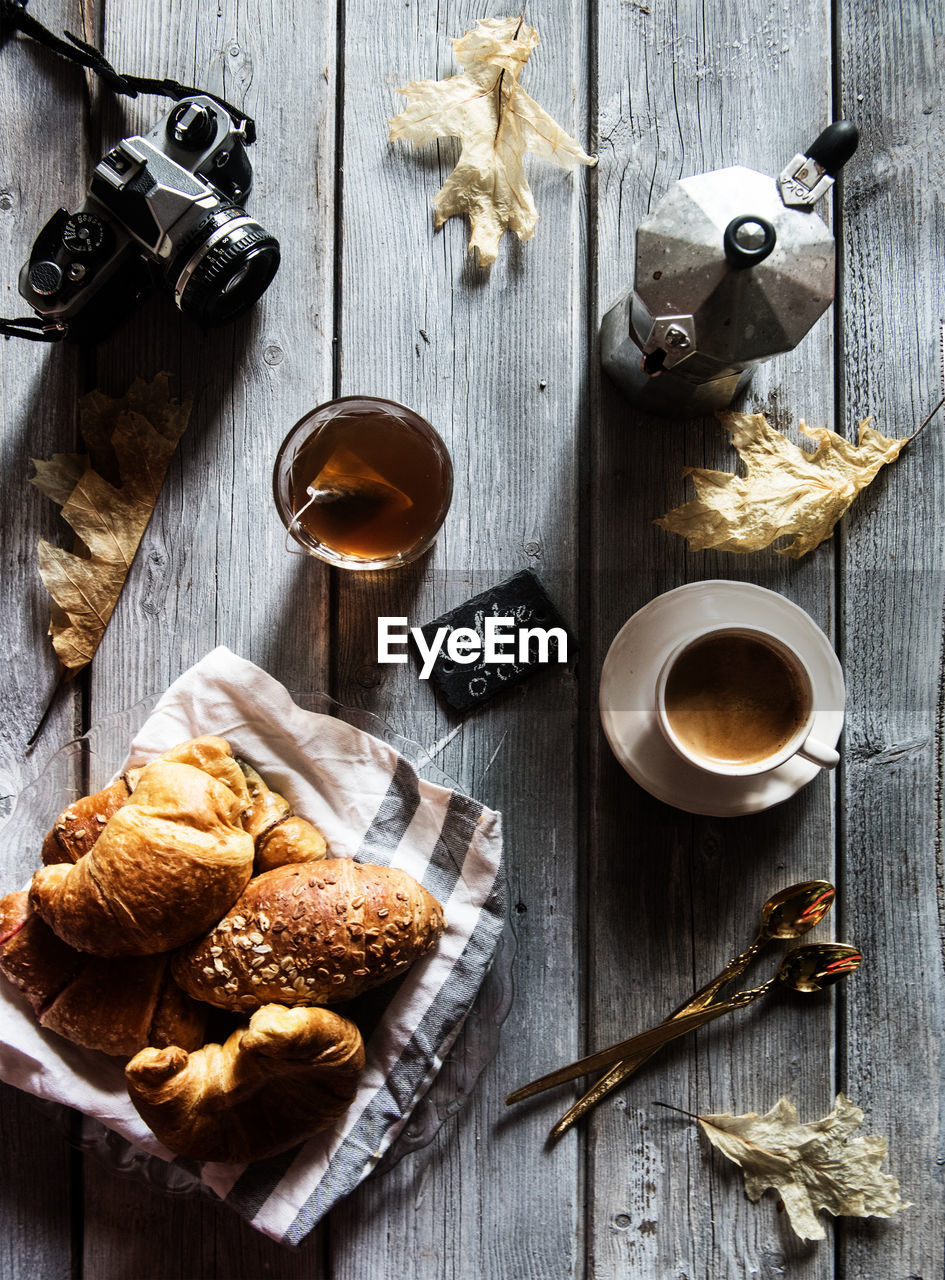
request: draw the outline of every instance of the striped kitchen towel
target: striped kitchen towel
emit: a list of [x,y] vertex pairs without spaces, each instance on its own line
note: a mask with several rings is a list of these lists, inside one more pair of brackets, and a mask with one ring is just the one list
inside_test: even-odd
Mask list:
[[190,737],[213,733],[227,739],[297,811],[322,829],[333,855],[402,867],[443,903],[448,928],[437,946],[410,969],[366,1040],[366,1066],[354,1102],[334,1127],[285,1154],[244,1166],[177,1161],[148,1131],[127,1099],[120,1065],[102,1055],[91,1054],[38,1027],[18,993],[0,980],[0,1078],[37,1095],[76,1107],[114,1131],[109,1144],[125,1139],[178,1166],[183,1178],[190,1173],[263,1233],[289,1244],[298,1244],[328,1210],[371,1172],[403,1129],[413,1109],[430,1086],[459,1031],[492,960],[504,925],[506,903],[500,816],[462,793],[420,779],[412,765],[386,743],[334,716],[302,710],[280,684],[262,670],[220,646],[171,685],[134,738],[129,763],[141,763]]

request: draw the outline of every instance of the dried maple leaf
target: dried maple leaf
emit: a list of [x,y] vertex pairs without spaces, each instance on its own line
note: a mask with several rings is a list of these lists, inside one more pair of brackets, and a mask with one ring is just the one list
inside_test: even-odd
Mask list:
[[115,400],[94,391],[82,399],[80,425],[90,455],[56,454],[49,461],[33,460],[37,472],[31,482],[62,508],[62,515],[78,537],[74,551],[66,551],[41,540],[38,545],[40,575],[53,600],[49,632],[66,679],[70,678],[90,662],[107,626],[142,536],[150,518],[169,463],[189,418],[190,403],[179,404],[170,399],[167,374],[159,374],[149,385],[137,379],[123,398]]
[[793,1229],[800,1238],[811,1240],[823,1239],[826,1235],[816,1211],[823,1208],[835,1216],[888,1217],[910,1206],[900,1198],[897,1178],[878,1169],[888,1153],[886,1139],[873,1135],[851,1137],[864,1119],[863,1112],[840,1092],[833,1110],[820,1120],[800,1125],[796,1108],[784,1097],[765,1115],[707,1115],[695,1117],[711,1143],[744,1170],[746,1195],[756,1203],[767,1188],[778,1191]]
[[527,150],[566,169],[597,162],[518,86],[518,77],[539,40],[537,31],[518,17],[481,20],[452,45],[464,73],[442,80],[413,82],[397,91],[406,96],[410,105],[390,122],[390,139],[406,139],[417,145],[450,135],[461,139],[462,149],[458,163],[434,199],[436,229],[455,213],[468,215],[471,226],[469,250],[478,249],[480,266],[492,265],[504,230],[513,229],[521,241],[531,238],[539,215],[524,173],[523,160]]
[[888,439],[869,426],[870,418],[860,422],[857,445],[828,430],[811,428],[801,421],[799,430],[818,444],[813,452],[798,447],[769,425],[763,414],[729,413],[718,415],[745,465],[745,475],[688,467],[683,473],[693,478],[697,497],[655,521],[659,526],[688,538],[690,551],[714,548],[739,553],[764,549],[783,536],[794,536],[791,543],[778,552],[798,559],[827,539],[858,493],[870,484],[882,466],[894,461],[910,438]]

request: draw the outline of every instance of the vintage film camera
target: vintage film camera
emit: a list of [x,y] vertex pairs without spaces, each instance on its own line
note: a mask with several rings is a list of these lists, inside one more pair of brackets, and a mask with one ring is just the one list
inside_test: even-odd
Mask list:
[[88,196],[74,213],[60,208],[39,234],[19,277],[19,292],[44,322],[43,329],[91,341],[115,326],[147,291],[162,285],[171,291],[178,309],[206,328],[227,323],[252,306],[271,283],[280,262],[279,243],[242,206],[253,184],[245,131],[211,98],[196,93],[179,101],[146,135],[124,138],[104,156],[94,171]]

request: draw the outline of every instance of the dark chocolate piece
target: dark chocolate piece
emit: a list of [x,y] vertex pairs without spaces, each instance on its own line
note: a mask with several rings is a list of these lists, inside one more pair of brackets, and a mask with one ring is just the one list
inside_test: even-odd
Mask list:
[[[558,637],[552,635],[545,646],[535,635],[528,639],[527,661],[519,661],[519,634],[524,630],[561,628],[567,638],[567,653],[571,656],[572,639],[564,621],[535,575],[529,571],[524,571],[479,594],[420,628],[427,646],[431,646],[439,629],[445,626],[449,629],[429,678],[449,707],[457,713],[465,712],[548,667],[560,667]],[[502,649],[514,660],[487,665],[482,654],[472,663],[461,664],[453,661],[446,652],[446,643],[451,633],[460,628],[469,628],[477,633],[484,650],[486,621],[488,616],[511,619],[511,623],[503,627]]]

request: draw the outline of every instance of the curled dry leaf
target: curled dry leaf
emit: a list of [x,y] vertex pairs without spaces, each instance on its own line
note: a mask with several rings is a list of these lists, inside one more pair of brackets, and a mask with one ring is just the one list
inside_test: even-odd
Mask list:
[[800,448],[768,424],[763,414],[725,413],[718,416],[745,466],[745,475],[688,467],[684,474],[692,477],[697,497],[655,521],[661,527],[686,537],[691,551],[713,548],[740,553],[763,549],[786,535],[793,540],[778,553],[798,559],[827,539],[858,493],[870,484],[882,467],[896,459],[909,438],[888,439],[869,426],[870,418],[860,422],[857,445],[826,429],[809,428],[801,421],[800,431],[818,443],[813,452]]
[[462,150],[458,163],[434,199],[436,229],[455,213],[468,215],[471,226],[469,250],[478,249],[481,267],[494,263],[499,243],[506,229],[514,230],[521,241],[531,238],[539,216],[523,168],[526,150],[567,169],[597,163],[518,84],[519,75],[539,41],[537,31],[520,17],[480,20],[476,27],[451,43],[464,73],[442,80],[413,82],[398,91],[408,98],[408,107],[390,122],[390,138],[410,140],[416,145],[452,135],[462,140]]
[[80,427],[90,455],[57,454],[47,461],[33,459],[36,473],[31,482],[62,508],[62,516],[76,533],[76,546],[70,552],[40,540],[38,547],[40,574],[53,602],[49,631],[64,674],[69,679],[90,662],[107,626],[142,536],[150,518],[168,466],[190,415],[190,403],[180,404],[170,399],[167,374],[159,374],[149,385],[138,379],[121,399],[112,399],[96,391],[80,400]]
[[833,1215],[889,1217],[910,1206],[900,1198],[897,1178],[879,1169],[887,1154],[886,1139],[873,1135],[852,1137],[864,1119],[864,1113],[840,1092],[833,1110],[824,1118],[805,1124],[799,1123],[796,1107],[782,1097],[766,1115],[704,1115],[696,1118],[711,1143],[744,1170],[746,1195],[755,1203],[769,1187],[779,1193],[793,1230],[801,1239],[822,1240],[826,1233],[816,1211],[823,1208]]

